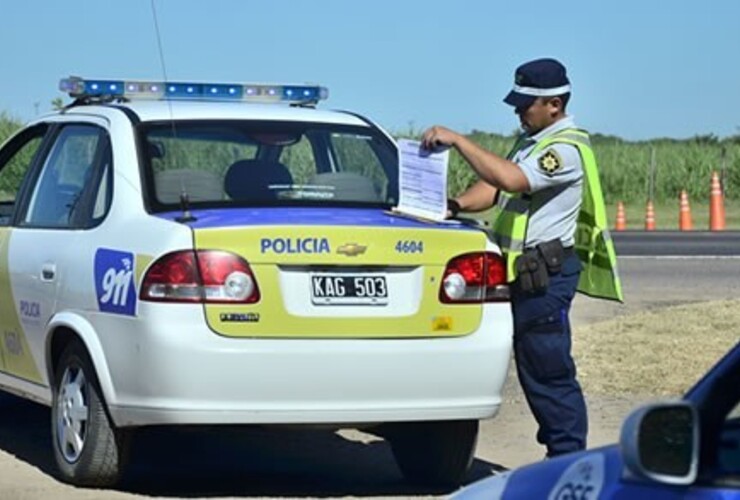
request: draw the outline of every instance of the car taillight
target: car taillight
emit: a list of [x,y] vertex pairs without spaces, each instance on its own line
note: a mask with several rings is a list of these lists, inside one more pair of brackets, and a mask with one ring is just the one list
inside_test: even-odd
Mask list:
[[444,303],[475,303],[504,301],[509,300],[509,289],[506,279],[506,267],[504,259],[500,255],[490,252],[477,252],[458,256],[449,261],[444,272],[439,292],[439,300]]
[[167,254],[156,261],[147,271],[142,284],[140,298],[146,301],[227,303],[255,303],[261,298],[255,278],[247,262],[242,258],[229,252],[213,250],[203,250],[195,251],[187,250]]

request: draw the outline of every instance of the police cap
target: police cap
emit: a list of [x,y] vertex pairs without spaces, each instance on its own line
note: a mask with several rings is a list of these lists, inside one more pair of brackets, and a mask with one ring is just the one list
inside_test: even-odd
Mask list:
[[570,83],[567,77],[566,69],[557,59],[543,58],[524,63],[516,69],[514,85],[512,89],[504,99],[505,103],[518,108],[527,108],[539,97],[557,96],[570,92]]

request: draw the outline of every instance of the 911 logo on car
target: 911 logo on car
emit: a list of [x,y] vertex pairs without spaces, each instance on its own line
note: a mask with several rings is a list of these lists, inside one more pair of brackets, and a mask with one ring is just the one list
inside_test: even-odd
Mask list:
[[10,354],[14,356],[21,356],[23,353],[23,345],[20,339],[20,335],[14,331],[5,331],[4,334],[5,345],[6,351]]
[[134,257],[133,253],[101,248],[95,253],[95,281],[98,304],[100,310],[106,312],[134,316],[136,307],[136,293],[133,281]]

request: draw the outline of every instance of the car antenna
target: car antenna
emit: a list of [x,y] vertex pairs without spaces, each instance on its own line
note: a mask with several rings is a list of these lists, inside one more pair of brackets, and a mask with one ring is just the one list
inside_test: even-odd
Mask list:
[[198,219],[191,214],[189,207],[189,199],[188,195],[183,186],[183,188],[180,194],[180,203],[182,214],[174,219],[178,222],[183,223],[195,221]]
[[[183,213],[174,220],[181,223],[190,222],[197,220],[190,211],[190,206],[189,197],[185,185],[184,180],[181,179],[180,206]],[[168,80],[167,73],[161,37],[155,4],[155,0],[151,0],[151,6],[155,31],[157,39],[158,50],[164,79],[166,83]],[[171,100],[167,99],[169,110],[173,141],[177,142],[177,136]]]

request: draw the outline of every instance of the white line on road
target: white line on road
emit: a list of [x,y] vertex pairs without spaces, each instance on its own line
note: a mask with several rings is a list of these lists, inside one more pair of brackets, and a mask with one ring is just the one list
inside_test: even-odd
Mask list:
[[740,255],[691,255],[687,256],[681,255],[617,255],[618,259],[650,259],[673,260],[695,260],[699,259],[704,260],[710,259],[717,260],[729,260],[740,259]]

